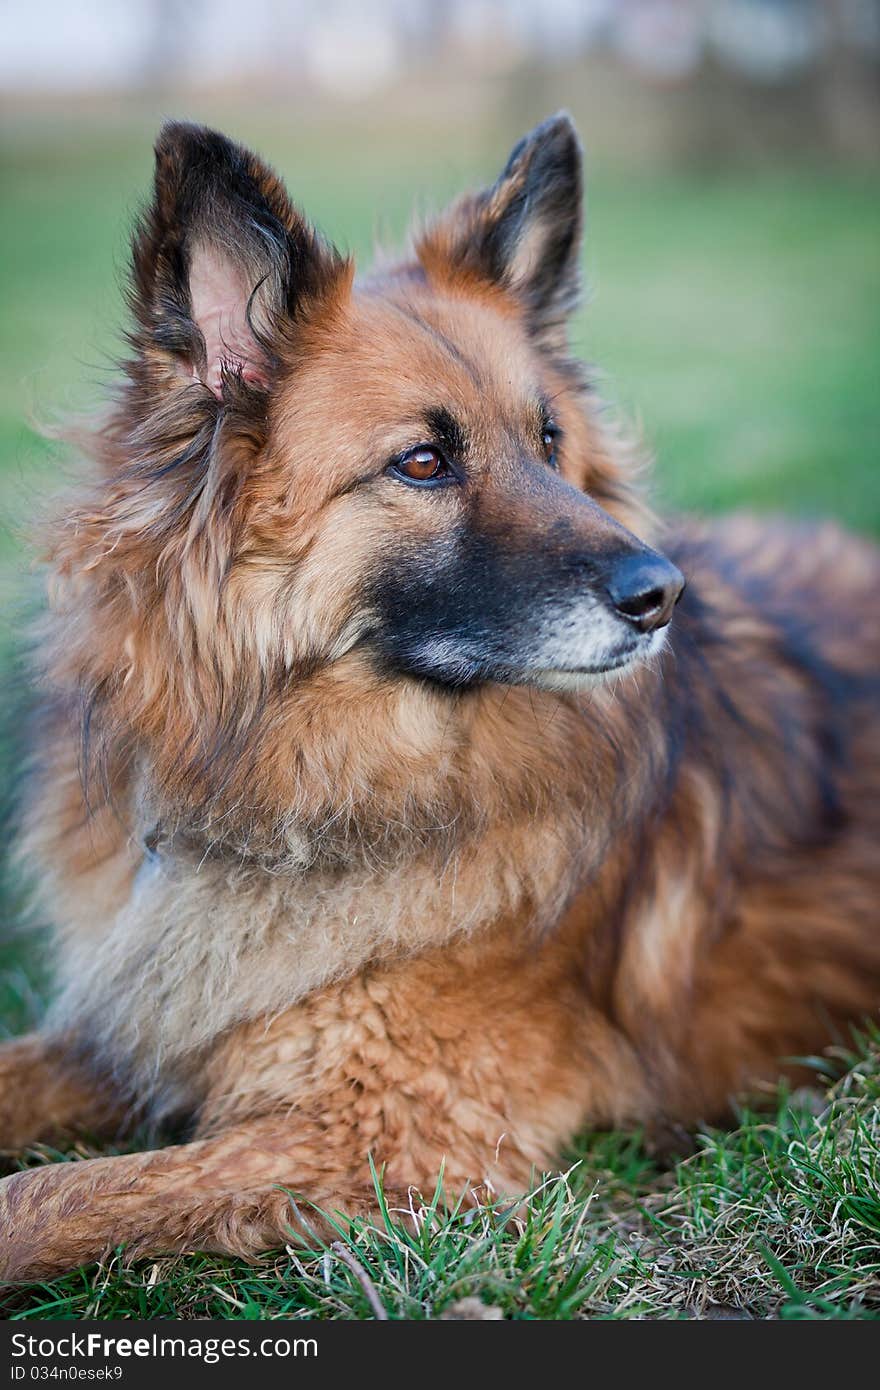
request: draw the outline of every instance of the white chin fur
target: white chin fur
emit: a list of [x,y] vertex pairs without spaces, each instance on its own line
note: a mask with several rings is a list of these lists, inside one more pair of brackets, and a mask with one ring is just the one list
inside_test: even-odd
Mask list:
[[637,646],[621,661],[603,668],[601,656],[596,656],[587,669],[571,666],[545,667],[537,664],[521,674],[523,682],[545,689],[560,691],[574,691],[591,689],[612,684],[647,663],[661,651],[665,643],[668,629],[664,626],[638,642]]
[[[547,624],[535,634],[535,639],[525,647],[518,662],[501,668],[506,672],[493,678],[500,683],[528,685],[558,691],[583,690],[609,684],[647,662],[660,651],[666,639],[665,627],[649,635],[637,636],[630,626],[593,604],[585,611],[581,608]],[[475,676],[485,678],[486,663],[482,652],[464,650],[456,639],[435,636],[422,644],[418,654],[422,668],[448,681],[458,680],[465,683]],[[622,658],[620,648],[630,642],[631,647]]]

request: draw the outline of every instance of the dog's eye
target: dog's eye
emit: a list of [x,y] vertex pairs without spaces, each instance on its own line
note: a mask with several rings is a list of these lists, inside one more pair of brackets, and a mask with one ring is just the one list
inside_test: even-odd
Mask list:
[[441,481],[452,476],[452,471],[440,451],[431,445],[420,445],[403,454],[391,464],[390,471],[404,481],[418,485],[430,485]]
[[546,461],[552,467],[557,467],[557,448],[560,432],[557,426],[551,422],[547,422],[543,427],[542,436],[542,444]]

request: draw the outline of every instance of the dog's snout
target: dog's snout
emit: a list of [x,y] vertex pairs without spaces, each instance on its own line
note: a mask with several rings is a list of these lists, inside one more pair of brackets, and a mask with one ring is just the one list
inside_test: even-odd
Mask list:
[[661,556],[652,552],[641,552],[625,556],[618,560],[607,583],[607,591],[615,609],[641,632],[649,632],[665,626],[670,621],[673,610],[684,588],[684,577],[675,565]]

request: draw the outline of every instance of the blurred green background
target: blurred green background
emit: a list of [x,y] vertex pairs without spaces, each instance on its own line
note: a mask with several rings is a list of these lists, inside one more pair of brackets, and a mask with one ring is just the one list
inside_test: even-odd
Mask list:
[[[0,56],[0,650],[10,674],[18,601],[31,584],[21,532],[74,460],[42,440],[31,424],[96,404],[111,383],[125,322],[121,294],[131,217],[149,186],[155,130],[168,115],[214,123],[257,149],[284,173],[295,198],[330,237],[368,261],[374,244],[400,241],[413,208],[427,212],[469,184],[492,180],[522,132],[560,106],[573,111],[586,148],[588,172],[587,302],[573,326],[577,349],[604,372],[606,396],[637,422],[656,457],[655,490],[660,505],[711,512],[734,507],[836,516],[864,531],[880,532],[880,180],[880,7],[872,0],[842,0],[834,13],[861,16],[859,28],[832,33],[820,23],[823,7],[786,0],[644,0],[520,3],[335,3],[211,8],[190,0],[78,9],[75,26],[65,5],[8,0]],[[137,13],[150,22],[127,39],[119,26]],[[269,13],[258,45],[252,27]]]
[[[606,373],[606,390],[640,425],[657,458],[656,481],[660,498],[672,506],[711,510],[734,505],[832,513],[859,527],[880,528],[880,485],[876,473],[880,417],[880,189],[874,169],[804,162],[711,170],[672,166],[625,168],[590,158],[590,126],[581,122],[590,168],[586,259],[590,299],[574,325],[577,349]],[[294,195],[331,238],[368,260],[375,238],[393,242],[403,235],[412,203],[435,207],[463,185],[493,179],[514,140],[548,109],[523,109],[518,124],[486,123],[476,137],[456,120],[443,125],[339,121],[307,125],[221,100],[179,98],[126,109],[19,113],[0,137],[0,496],[5,564],[18,555],[11,531],[42,487],[49,452],[29,424],[101,399],[125,324],[120,292],[130,219],[150,179],[152,137],[165,112],[212,121],[260,150],[286,175]]]

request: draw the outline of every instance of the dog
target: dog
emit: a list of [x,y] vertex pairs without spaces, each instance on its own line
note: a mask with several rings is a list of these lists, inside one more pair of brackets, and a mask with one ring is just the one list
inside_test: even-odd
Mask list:
[[0,1049],[0,1141],[8,1151],[78,1130],[115,1137],[136,1123],[181,1140],[161,1148],[15,1172],[0,1185],[1,1268],[6,1281],[52,1276],[124,1244],[130,1256],[203,1249],[249,1257],[285,1243],[307,1207],[351,1217],[376,1210],[371,1158],[391,1206],[406,1209],[442,1175],[447,1194],[519,1198],[583,1127],[688,1125],[725,1117],[734,1097],[790,1073],[880,1002],[879,552],[836,528],[750,520],[654,522],[641,497],[641,455],[611,423],[588,372],[571,357],[566,324],[580,290],[583,167],[575,128],[560,114],[522,139],[494,186],[465,196],[415,233],[409,252],[364,278],[303,219],[277,176],[256,156],[207,128],[170,123],[156,142],[155,190],[132,243],[130,357],[116,398],[82,443],[91,469],[43,534],[50,603],[33,637],[37,708],[20,835],[43,917],[53,923],[58,991],[43,1029]]

